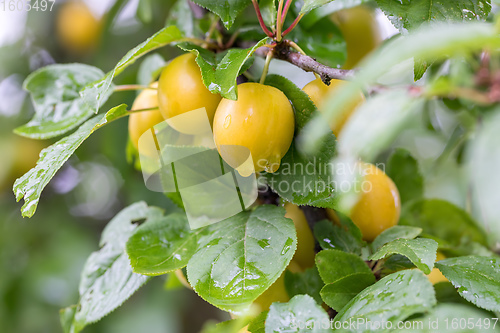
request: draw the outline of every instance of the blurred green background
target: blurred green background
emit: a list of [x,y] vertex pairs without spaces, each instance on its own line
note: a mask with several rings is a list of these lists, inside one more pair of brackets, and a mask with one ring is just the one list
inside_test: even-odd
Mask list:
[[[126,161],[127,119],[123,119],[96,133],[84,143],[51,182],[44,192],[37,214],[32,219],[22,219],[19,209],[22,203],[16,203],[11,189],[15,179],[34,166],[40,150],[56,140],[40,142],[21,138],[11,133],[14,128],[29,121],[34,112],[31,103],[21,84],[28,74],[41,67],[54,63],[80,62],[93,65],[107,71],[130,49],[163,27],[173,1],[132,1],[96,0],[77,2],[56,0],[52,10],[9,10],[9,1],[6,1],[6,11],[0,4],[0,151],[2,158],[0,169],[0,333],[61,332],[58,309],[77,303],[81,269],[87,257],[98,248],[100,233],[111,217],[124,207],[139,200],[171,210],[173,206],[163,195],[151,192],[145,188],[141,175]],[[168,276],[154,278],[120,308],[98,323],[85,328],[85,332],[179,332],[197,332],[208,319],[225,320],[228,316],[202,300],[191,291],[183,287],[167,290],[164,286]],[[122,92],[113,95],[103,109],[123,103],[131,105],[136,92]],[[138,65],[133,67],[115,80],[119,84],[136,83]],[[171,47],[160,50],[161,55],[168,59],[179,51]]]

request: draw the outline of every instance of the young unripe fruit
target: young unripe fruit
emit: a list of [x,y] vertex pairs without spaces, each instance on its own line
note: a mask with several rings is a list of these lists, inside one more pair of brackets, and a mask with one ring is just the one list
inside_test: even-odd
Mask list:
[[[151,111],[145,111],[133,113],[129,116],[129,135],[132,143],[137,150],[138,148],[138,141],[142,134],[164,120],[164,119],[158,108]],[[149,109],[158,107],[157,90],[149,89],[143,89],[136,98],[132,106],[132,110]],[[158,84],[155,82],[150,86],[157,89]]]
[[297,263],[303,268],[309,268],[314,266],[315,260],[315,250],[314,252],[315,242],[314,237],[309,226],[305,216],[301,209],[297,206],[288,202],[285,206],[286,212],[285,217],[292,219],[295,225],[296,230],[297,234],[297,249],[294,255],[293,260]]
[[331,17],[332,21],[338,26],[342,33],[346,42],[347,52],[347,58],[343,68],[350,69],[354,67],[368,54],[382,42],[380,28],[378,24],[373,10],[365,6],[358,6],[335,12]]
[[[435,284],[441,282],[448,282],[449,280],[443,275],[439,269],[435,267],[436,268],[433,268],[431,272],[428,276],[429,281],[433,284]],[[436,261],[438,261],[442,260],[446,258],[441,252],[437,252],[437,256]]]
[[[215,142],[223,159],[243,176],[251,175],[254,167],[256,172],[264,171],[271,172],[276,172],[280,165],[281,160],[288,150],[292,141],[294,130],[294,115],[292,107],[284,93],[273,87],[255,83],[244,83],[238,86],[238,101],[224,99],[220,102],[215,115],[213,129]],[[241,147],[246,147],[249,151],[253,160],[253,165],[247,162],[248,155],[241,153]]]
[[81,1],[70,1],[63,4],[57,17],[56,25],[56,29],[59,40],[65,48],[74,53],[81,53],[86,52],[97,44],[101,27],[100,23],[97,19],[90,11],[88,7]]
[[[321,113],[324,109],[324,103],[332,92],[347,83],[345,81],[332,79],[328,87],[321,79],[317,78],[306,85],[303,89],[308,95]],[[330,123],[330,127],[335,136],[338,136],[342,128],[356,108],[365,101],[365,97],[361,91],[359,91],[358,95],[354,101],[346,107],[346,110],[342,112],[342,117],[331,122]]]
[[350,213],[350,218],[361,230],[363,237],[366,241],[372,241],[383,231],[397,224],[399,220],[401,205],[399,192],[393,181],[381,170],[374,165],[367,163],[362,164],[363,183],[362,188],[365,189],[361,193],[358,201],[352,209]]
[[164,118],[168,120],[169,125],[181,133],[190,134],[199,134],[200,129],[204,129],[205,119],[199,119],[203,117],[191,117],[187,114],[187,118],[179,117],[173,119],[172,118],[200,108],[205,108],[211,126],[214,114],[221,99],[220,95],[211,93],[205,86],[202,80],[201,71],[195,60],[195,54],[187,53],[172,60],[163,70],[159,79],[158,96],[159,108]]

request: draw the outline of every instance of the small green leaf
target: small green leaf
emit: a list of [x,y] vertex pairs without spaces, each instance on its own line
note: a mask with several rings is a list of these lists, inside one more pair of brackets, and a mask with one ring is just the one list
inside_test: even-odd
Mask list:
[[496,257],[467,256],[463,257],[450,258],[439,261],[436,265],[446,278],[457,288],[460,295],[470,302],[481,308],[492,311],[500,312],[500,260]]
[[323,6],[334,0],[304,0],[304,3],[300,12],[300,14],[305,14],[316,8]]
[[437,242],[431,239],[422,238],[414,239],[406,239],[400,238],[386,244],[368,259],[373,260],[379,260],[393,254],[400,254],[405,256],[411,260],[416,266],[426,274],[429,274],[434,266],[434,263],[436,259],[436,254],[438,246]]
[[500,146],[496,143],[500,142],[500,131],[498,131],[500,124],[500,109],[496,108],[495,113],[481,122],[482,128],[478,129],[475,136],[468,149],[468,160],[470,164],[467,169],[468,174],[470,178],[473,191],[473,201],[478,220],[481,222],[488,233],[491,243],[499,242],[500,238],[500,207],[498,199],[498,186],[500,179],[498,171],[500,167]]
[[313,298],[307,295],[297,295],[291,299],[288,303],[275,303],[271,305],[265,324],[265,332],[289,333],[296,332],[326,333],[332,331],[321,327],[330,327],[330,320],[327,313],[321,306],[317,304]]
[[[433,288],[427,277],[418,270],[407,270],[394,273],[383,278],[373,285],[363,290],[348,303],[335,317],[335,321],[340,323],[364,319],[365,324],[370,321],[396,323],[418,313],[426,312],[436,304],[436,301]],[[370,331],[368,326],[360,325],[354,330],[358,332]]]
[[104,116],[95,116],[80,126],[78,130],[56,142],[56,143],[42,150],[36,166],[14,182],[13,190],[17,201],[24,197],[24,204],[21,209],[23,217],[31,217],[35,213],[42,191],[55,174],[75,151],[93,132],[107,123],[126,114],[126,105],[123,104],[112,109]]
[[135,273],[147,275],[161,275],[182,268],[186,265],[197,249],[199,239],[205,230],[205,228],[197,229],[193,231],[190,228],[185,214],[177,213],[152,219],[140,226],[128,240],[126,249],[130,259],[130,263]]
[[[80,298],[69,331],[75,333],[80,331],[89,324],[96,322],[117,308],[147,281],[149,277],[133,273],[128,261],[125,251],[125,245],[128,238],[137,226],[133,222],[144,219],[153,218],[161,214],[161,209],[148,207],[144,202],[138,202],[124,209],[112,219],[103,231],[100,243],[101,249],[91,254],[84,266],[79,288]],[[71,307],[62,311],[64,322],[63,326],[67,329],[72,312]]]
[[151,0],[143,0],[138,3],[136,15],[143,23],[147,24],[151,22],[153,17],[153,10]]
[[362,234],[358,227],[347,217],[337,212],[340,221],[340,225],[335,224],[328,220],[321,221],[315,224],[314,229],[314,234],[320,245],[324,249],[336,249],[359,255],[361,254],[361,250],[365,243],[362,239]]
[[488,0],[471,0],[439,1],[428,0],[412,1],[384,0],[376,0],[377,4],[401,33],[406,33],[410,30],[414,29],[427,22],[438,21],[459,21],[468,22],[471,20],[485,20],[491,10],[491,2]]
[[175,3],[170,10],[168,17],[166,21],[165,26],[176,26],[181,32],[184,36],[189,37],[195,37],[201,35],[201,30],[198,25],[197,20],[194,16],[192,11],[189,5],[189,1],[184,0],[180,0],[175,2]]
[[424,190],[423,186],[424,180],[419,168],[418,161],[412,157],[410,153],[407,150],[399,148],[394,151],[394,152],[388,160],[386,173],[395,183],[399,191],[402,204],[404,204],[412,200],[422,199]]
[[249,323],[248,327],[248,331],[251,333],[265,333],[265,323],[268,313],[268,311],[263,311]]
[[[298,205],[307,205],[324,208],[334,208],[337,200],[333,185],[331,174],[331,166],[330,161],[336,153],[336,145],[335,136],[331,133],[325,139],[322,149],[314,156],[306,156],[298,152],[296,145],[293,143],[281,161],[281,167],[277,172],[264,175],[267,184],[283,198],[288,201]],[[317,109],[307,95],[307,94],[286,78],[276,75],[269,75],[266,79],[266,84],[280,89],[292,103],[295,114],[296,128],[300,129],[310,120],[313,115],[317,113]]]
[[146,40],[128,52],[118,63],[113,70],[100,79],[85,86],[80,92],[80,94],[86,103],[97,112],[108,94],[112,84],[112,80],[124,70],[138,59],[148,53],[154,50],[169,44],[180,41],[183,37],[182,34],[178,28],[174,26],[170,26],[162,29]]
[[357,6],[366,3],[371,2],[371,0],[336,0],[328,3],[318,8],[312,10],[300,21],[300,25],[307,29],[314,25],[320,20],[340,10],[349,8]]
[[320,275],[325,284],[331,284],[341,279],[346,276],[358,273],[373,274],[371,270],[365,262],[359,256],[338,250],[323,250],[316,255],[316,263]]
[[239,313],[250,305],[253,301],[276,281],[288,265],[296,249],[296,231],[292,220],[284,217],[286,211],[281,207],[263,205],[251,212],[243,212],[216,224],[210,225],[207,229],[207,234],[200,238],[198,250],[188,263],[187,269],[189,282],[200,296],[210,303],[224,310]]
[[420,59],[414,59],[414,80],[415,82],[421,79],[427,70],[432,64],[432,61],[428,61]]
[[154,53],[144,58],[139,68],[137,76],[137,83],[140,85],[147,86],[157,79],[160,73],[161,69],[165,66],[166,62],[162,56],[156,53]]
[[337,311],[339,311],[343,308],[358,294],[363,290],[377,281],[375,277],[371,272],[369,273],[356,273],[346,276],[332,283],[325,286],[321,291],[321,296],[323,300],[328,306]]
[[225,27],[229,29],[232,25],[237,16],[249,5],[251,4],[251,0],[227,0],[223,1],[211,0],[194,0],[193,2],[205,8],[219,16]]
[[237,86],[236,79],[241,73],[242,68],[250,61],[254,52],[266,42],[267,38],[264,38],[251,48],[245,49],[230,49],[221,60],[218,60],[216,54],[191,43],[185,43],[177,45],[183,50],[191,52],[197,56],[196,61],[201,70],[204,84],[211,92],[219,94],[223,97],[233,100],[237,100]]
[[276,1],[274,0],[260,0],[259,2],[259,6],[262,16],[263,19],[265,23],[268,27],[275,27],[276,23],[277,15]]
[[413,239],[417,237],[417,236],[421,234],[422,230],[421,228],[406,226],[400,226],[398,225],[385,230],[376,237],[372,244],[372,248],[376,251],[386,244],[397,239]]
[[322,300],[320,295],[320,291],[324,285],[322,281],[318,271],[316,267],[311,268],[307,269],[303,272],[293,273],[286,269],[285,276],[285,287],[289,296],[292,297],[296,295],[303,294],[307,294],[314,298],[318,304],[322,304]]
[[[58,136],[68,132],[81,124],[93,114],[94,110],[85,103],[79,95],[79,91],[86,85],[102,77],[104,74],[99,68],[81,64],[57,64],[44,67],[30,74],[24,82],[24,89],[28,91],[31,95],[35,110],[35,114],[32,120],[26,124],[15,129],[14,132],[23,136],[35,139],[46,139]],[[103,96],[103,103],[109,96],[109,94]]]
[[423,234],[437,240],[441,246],[466,244],[472,241],[485,245],[487,244],[485,233],[469,215],[465,211],[446,201],[437,199],[426,199],[411,204],[403,210],[399,224],[404,225],[418,227],[423,229]]

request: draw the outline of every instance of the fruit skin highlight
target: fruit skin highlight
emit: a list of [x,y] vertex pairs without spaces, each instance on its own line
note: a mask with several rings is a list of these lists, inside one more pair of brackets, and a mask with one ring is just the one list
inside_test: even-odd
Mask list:
[[346,42],[347,52],[347,59],[342,68],[349,69],[354,68],[364,57],[381,44],[382,38],[380,28],[376,19],[374,11],[366,6],[363,5],[341,10],[336,12],[330,16],[331,20],[338,26],[342,33]]
[[[254,171],[276,172],[280,165],[281,160],[288,150],[292,142],[294,131],[294,115],[292,107],[287,97],[279,90],[273,87],[257,83],[243,83],[238,86],[238,100],[234,101],[227,99],[222,99],[215,114],[213,126],[214,140],[223,159],[243,176],[248,176]],[[253,164],[248,161],[248,151],[253,160]],[[249,151],[241,148],[246,147]]]
[[[129,116],[129,133],[130,139],[135,148],[138,149],[138,141],[142,134],[164,120],[164,119],[158,108],[150,111],[144,111],[133,113]],[[158,107],[157,90],[149,89],[143,89],[135,99],[131,110],[149,109]],[[158,87],[158,83],[156,82],[150,85],[153,89]]]
[[295,225],[297,236],[297,249],[292,260],[300,265],[303,269],[313,267],[315,263],[315,256],[316,254],[314,249],[315,245],[314,237],[303,212],[298,206],[290,203],[286,203],[285,208],[286,212],[285,217],[292,219]]
[[[169,120],[174,117],[176,118],[169,121],[169,125],[178,131],[187,134],[199,134],[199,131],[205,131],[205,119],[201,119],[196,115],[192,116],[186,115],[187,112],[204,108],[211,126],[212,125],[214,114],[221,99],[220,95],[211,93],[205,86],[202,79],[201,71],[195,60],[196,56],[190,53],[186,53],[173,59],[163,70],[160,77],[158,87],[158,103],[160,111],[165,119]],[[175,117],[183,114],[188,118]]]
[[73,53],[85,53],[94,48],[97,44],[100,35],[101,27],[101,22],[94,16],[86,5],[86,4],[81,1],[70,1],[63,4],[57,16],[56,25],[56,30],[58,38],[63,46],[69,51]]
[[[317,78],[306,85],[302,90],[307,93],[312,102],[314,103],[320,112],[323,112],[325,106],[324,103],[332,93],[343,85],[348,82],[342,80],[332,79],[328,87],[321,79]],[[349,118],[359,105],[361,105],[365,100],[363,93],[359,90],[358,97],[350,104],[349,104],[343,112],[341,117],[330,122],[330,127],[334,135],[338,137],[343,127]]]

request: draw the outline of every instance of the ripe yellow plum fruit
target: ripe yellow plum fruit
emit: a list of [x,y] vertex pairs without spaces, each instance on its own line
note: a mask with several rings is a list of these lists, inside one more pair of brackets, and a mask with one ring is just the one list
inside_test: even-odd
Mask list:
[[381,170],[374,165],[364,162],[361,166],[363,178],[362,191],[357,202],[352,209],[350,213],[350,218],[361,230],[363,237],[366,241],[372,241],[383,231],[397,224],[400,216],[401,204],[399,192],[393,181]]
[[[288,150],[292,142],[294,131],[294,114],[291,104],[283,92],[273,87],[257,83],[243,83],[238,86],[238,101],[222,99],[215,114],[213,128],[214,140],[223,159],[243,176],[249,176],[253,171],[259,172],[264,170],[268,172],[276,172],[280,166],[281,160]],[[254,164],[249,162],[248,151],[251,155]],[[242,150],[242,146],[248,148]]]
[[94,48],[97,44],[101,29],[101,22],[94,16],[85,3],[78,0],[74,1],[70,1],[63,4],[57,16],[56,25],[56,30],[58,38],[63,46],[69,51],[75,53],[84,53]]
[[285,205],[286,212],[285,217],[292,219],[295,225],[297,236],[297,249],[294,255],[293,260],[300,265],[303,269],[313,267],[315,263],[315,250],[314,252],[315,242],[314,238],[303,211],[297,206],[287,202]]
[[[321,113],[325,107],[325,102],[331,93],[348,82],[341,80],[332,79],[328,87],[321,79],[317,78],[306,85],[303,89],[316,106]],[[338,136],[342,128],[356,108],[365,101],[365,97],[360,90],[355,100],[342,111],[342,115],[339,119],[335,119],[330,122],[330,127],[335,136]]]
[[[132,143],[137,150],[138,148],[138,141],[142,134],[164,120],[164,119],[158,108],[157,89],[145,89],[139,93],[134,102],[131,110],[149,109],[156,108],[156,109],[149,111],[144,111],[133,113],[129,116],[129,135]],[[158,83],[156,82],[150,85],[153,88],[158,88]]]
[[[431,272],[428,276],[428,278],[432,284],[435,284],[441,282],[447,282],[448,280],[441,272],[438,268],[434,267]],[[438,261],[442,260],[446,258],[441,252],[437,252],[437,256],[436,261]]]
[[349,69],[354,68],[364,57],[381,44],[382,40],[380,27],[376,19],[374,11],[366,6],[358,6],[341,10],[331,15],[332,21],[338,26],[342,33],[346,42],[347,54],[347,59],[342,68]]
[[160,111],[171,127],[182,133],[189,134],[197,134],[206,130],[205,124],[206,120],[196,114],[188,112],[204,108],[211,126],[212,125],[214,114],[221,99],[220,95],[211,93],[205,86],[202,79],[201,71],[195,60],[196,56],[190,53],[186,53],[173,59],[163,70],[159,79],[158,94],[158,100]]

